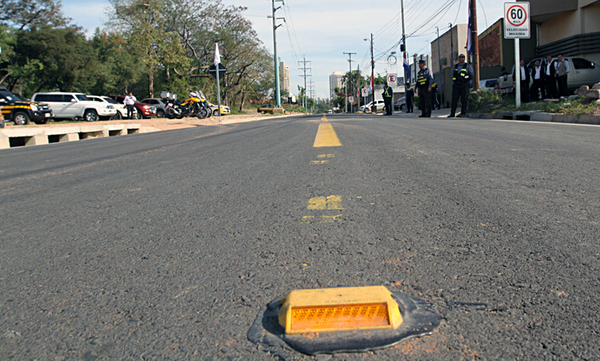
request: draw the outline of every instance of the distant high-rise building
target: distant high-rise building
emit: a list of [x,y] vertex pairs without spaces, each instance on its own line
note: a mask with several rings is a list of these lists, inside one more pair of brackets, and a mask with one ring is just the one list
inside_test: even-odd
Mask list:
[[336,71],[331,74],[329,78],[330,86],[330,99],[332,100],[336,98],[337,98],[337,96],[335,92],[335,88],[338,87],[341,91],[342,85],[343,73],[338,71]]
[[289,95],[290,91],[290,69],[288,65],[287,67],[283,61],[281,63],[280,61],[281,82],[281,90],[287,91]]

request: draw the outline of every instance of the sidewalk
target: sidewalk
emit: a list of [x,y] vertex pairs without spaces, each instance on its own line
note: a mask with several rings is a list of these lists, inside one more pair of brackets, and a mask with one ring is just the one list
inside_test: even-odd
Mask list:
[[[449,116],[451,108],[442,108],[439,110],[432,110],[431,117],[434,118],[446,118]],[[405,117],[410,118],[417,118],[421,115],[421,111],[417,109],[412,113],[409,113],[397,111],[394,111],[393,116]]]

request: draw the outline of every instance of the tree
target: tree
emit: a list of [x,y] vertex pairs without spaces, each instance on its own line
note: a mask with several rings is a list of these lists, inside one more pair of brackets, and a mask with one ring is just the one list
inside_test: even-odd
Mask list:
[[120,34],[96,29],[95,33],[91,41],[98,57],[98,65],[96,81],[91,90],[93,94],[128,93],[130,89],[130,85],[136,83],[140,78],[142,74],[140,70],[142,67],[138,60],[133,54],[129,52],[124,36]]
[[24,87],[23,92],[27,95],[43,90],[79,91],[84,92],[88,91],[94,82],[95,72],[97,68],[97,59],[94,48],[79,29],[74,27],[66,28],[52,28],[48,27],[17,32],[15,50],[15,55],[8,67],[8,75],[7,80],[11,89],[19,84]]
[[218,43],[221,56],[221,61],[227,69],[225,77],[221,79],[221,97],[224,102],[238,103],[241,111],[247,99],[258,101],[262,97],[275,86],[272,78],[273,70],[272,57],[263,46],[251,24],[242,14],[246,7],[224,6],[220,0],[173,0],[167,3],[166,15],[170,19],[169,28],[179,34],[180,40],[187,54],[192,60],[190,68],[186,69],[178,69],[177,74],[183,78],[200,79],[206,95],[216,97],[215,81],[211,78],[205,78],[200,71],[207,68],[213,63],[215,43]]
[[111,25],[116,29],[121,30],[123,35],[127,42],[127,46],[131,54],[137,57],[145,69],[148,81],[148,93],[150,97],[154,97],[154,76],[158,69],[163,69],[168,66],[187,62],[178,34],[172,31],[168,31],[164,14],[166,8],[164,2],[159,0],[110,0],[114,10]]
[[2,0],[0,3],[0,25],[11,27],[20,30],[41,28],[42,27],[67,27],[71,19],[64,17],[61,4],[52,0]]

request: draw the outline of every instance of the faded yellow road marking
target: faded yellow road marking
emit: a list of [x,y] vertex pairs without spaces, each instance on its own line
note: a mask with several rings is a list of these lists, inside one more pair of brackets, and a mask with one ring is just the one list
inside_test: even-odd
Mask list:
[[333,147],[342,146],[342,145],[335,131],[330,123],[320,123],[317,134],[314,142],[313,147]]
[[323,155],[319,155],[316,157],[320,159],[323,158],[333,158],[336,156],[333,154],[321,154]]
[[311,161],[311,164],[325,164],[329,162],[328,160],[319,160],[315,161]]
[[312,216],[303,216],[302,218],[302,222],[305,223],[333,223],[338,222],[341,218],[341,213],[340,215],[330,216],[322,216],[318,217]]
[[326,197],[318,197],[312,198],[308,201],[308,205],[307,209],[312,210],[332,210],[334,209],[339,210],[344,209],[341,204],[342,200],[342,197],[338,195],[333,195]]

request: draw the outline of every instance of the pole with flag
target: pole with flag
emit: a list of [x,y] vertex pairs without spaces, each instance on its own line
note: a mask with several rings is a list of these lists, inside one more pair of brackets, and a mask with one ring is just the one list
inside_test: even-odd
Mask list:
[[214,64],[216,67],[217,92],[218,112],[218,116],[221,117],[221,111],[220,90],[220,55],[218,45],[218,43],[215,43],[215,53]]
[[406,52],[404,52],[403,57],[403,65],[405,72],[406,78],[405,83],[410,82],[410,77],[411,79],[410,73],[410,69],[406,55]]

